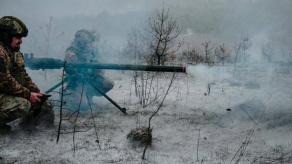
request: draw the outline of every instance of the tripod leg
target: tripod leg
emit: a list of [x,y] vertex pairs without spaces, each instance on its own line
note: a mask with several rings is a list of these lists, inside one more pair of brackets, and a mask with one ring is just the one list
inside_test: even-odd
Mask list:
[[117,103],[104,93],[98,88],[94,85],[95,84],[90,83],[93,88],[103,96],[115,106],[122,112],[125,114],[127,114],[126,109],[127,108],[124,108],[120,107]]
[[61,81],[55,85],[51,87],[51,88],[44,92],[47,94],[51,92],[57,88],[63,84],[61,83],[63,83],[67,82],[67,78],[66,80],[65,78],[63,82]]

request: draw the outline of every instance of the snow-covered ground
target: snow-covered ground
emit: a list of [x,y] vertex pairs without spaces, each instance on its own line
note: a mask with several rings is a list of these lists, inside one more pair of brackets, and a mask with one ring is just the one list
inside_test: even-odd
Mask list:
[[[127,134],[133,129],[147,125],[148,117],[158,107],[154,105],[144,108],[140,106],[134,93],[134,86],[132,73],[113,71],[106,73],[115,81],[115,87],[107,94],[128,110],[128,115],[124,115],[102,97],[95,97],[96,108],[93,113],[100,145],[96,141],[96,135],[91,117],[90,110],[79,117],[77,132],[75,136],[76,149],[74,154],[73,143],[72,124],[68,121],[64,121],[62,128],[68,134],[61,134],[59,143],[56,143],[59,113],[56,107],[56,127],[52,129],[39,129],[35,131],[25,131],[12,123],[13,131],[8,134],[0,136],[0,163],[69,163],[134,163],[168,164],[217,163],[292,163],[292,130],[292,85],[292,69],[287,66],[256,64],[252,65],[239,65],[234,72],[234,65],[209,67],[201,65],[195,66],[188,66],[188,75],[178,74],[160,112],[153,118],[152,127],[152,133],[153,139],[152,146],[147,149],[145,161],[140,159],[144,148],[134,144],[127,139]],[[45,80],[43,71],[30,71],[34,78],[43,90],[57,82],[59,77],[59,71],[47,71]],[[162,81],[166,88],[171,79],[166,79]]]

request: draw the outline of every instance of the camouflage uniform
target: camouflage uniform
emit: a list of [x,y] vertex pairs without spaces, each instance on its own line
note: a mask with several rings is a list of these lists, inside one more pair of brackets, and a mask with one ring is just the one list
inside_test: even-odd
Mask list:
[[[13,32],[7,32],[7,26],[12,24],[10,22],[15,23],[11,26],[15,27],[14,31],[21,30],[20,31],[24,29],[24,32],[18,32],[18,35],[25,36],[27,35],[27,30],[24,24],[18,19],[14,17],[8,16],[0,19],[0,124],[4,124],[12,121],[20,117],[27,116],[32,114],[32,109],[48,107],[50,106],[47,103],[43,105],[45,107],[40,107],[38,103],[31,105],[30,98],[31,92],[40,92],[39,88],[32,81],[25,69],[23,55],[18,51],[12,50],[9,46],[9,38],[13,37]],[[52,108],[47,108],[47,111],[41,111],[43,112],[53,114]],[[53,120],[51,117],[50,119],[51,123]],[[11,37],[8,34],[12,35]]]
[[[83,107],[88,109],[86,98],[87,96],[91,104],[92,96],[101,96],[88,82],[89,81],[93,82],[102,92],[106,93],[113,88],[113,82],[110,80],[105,78],[103,73],[101,70],[87,69],[66,69],[66,76],[68,79],[68,88],[71,95],[69,96],[73,99],[69,99],[70,103],[79,103],[81,92],[82,85],[84,82],[84,88]],[[69,63],[98,63],[98,52],[96,47],[92,46],[95,41],[95,37],[93,33],[87,30],[80,30],[76,32],[74,40],[69,48],[67,48],[65,56],[65,60]]]
[[2,43],[0,43],[0,123],[6,123],[14,120],[28,113],[31,106],[29,101],[30,97],[30,92],[39,92],[38,87],[33,83],[31,79],[26,72],[24,68],[24,63],[22,55],[20,52],[14,52],[10,51],[8,47],[7,47]]
[[29,101],[23,98],[19,97],[10,96],[5,94],[0,94],[0,116],[0,124],[4,124],[12,121],[18,118],[28,115],[31,105]]

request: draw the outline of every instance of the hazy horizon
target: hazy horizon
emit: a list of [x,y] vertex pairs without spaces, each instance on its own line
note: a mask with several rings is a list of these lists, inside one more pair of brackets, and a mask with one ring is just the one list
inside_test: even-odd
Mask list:
[[279,53],[284,53],[289,56],[292,52],[292,24],[289,17],[292,13],[290,9],[292,5],[292,1],[286,0],[277,1],[273,0],[186,0],[183,1],[175,0],[162,1],[164,0],[105,0],[88,0],[84,1],[78,0],[65,0],[61,1],[55,0],[48,1],[42,0],[1,0],[0,12],[0,16],[9,15],[17,16],[25,22],[30,30],[29,35],[24,43],[23,50],[39,53],[43,53],[46,45],[45,39],[48,28],[48,24],[51,19],[50,48],[52,53],[62,53],[72,40],[75,32],[79,29],[84,28],[97,31],[100,35],[102,40],[113,47],[117,51],[121,50],[125,45],[127,41],[127,36],[133,28],[141,29],[145,28],[145,23],[154,12],[164,7],[170,9],[172,16],[176,18],[184,30],[182,36],[192,43],[201,42],[205,40],[215,40],[218,42],[227,43],[232,48],[241,37],[248,36],[254,44],[253,51],[258,51],[264,44],[270,44]]

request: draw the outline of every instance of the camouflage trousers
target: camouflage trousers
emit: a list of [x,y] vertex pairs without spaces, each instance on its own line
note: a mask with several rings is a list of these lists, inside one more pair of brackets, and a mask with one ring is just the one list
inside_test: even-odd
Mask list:
[[[69,95],[64,97],[64,101],[67,102],[67,108],[72,111],[76,111],[78,109],[80,101],[81,99],[80,109],[82,110],[86,110],[90,109],[88,104],[94,104],[92,101],[93,96],[101,96],[101,95],[95,88],[95,87],[98,88],[101,92],[106,93],[110,91],[113,87],[114,86],[114,82],[102,76],[98,76],[98,79],[97,77],[90,79],[79,79],[69,78],[68,84],[66,92]],[[82,99],[81,96],[81,92],[83,92]],[[84,82],[84,87],[83,85]]]
[[23,117],[29,114],[29,113],[31,106],[30,102],[24,98],[11,96],[4,94],[0,94],[0,124],[4,124],[12,121],[18,118]]
[[27,100],[23,98],[19,97],[11,96],[4,94],[0,94],[0,124],[3,124],[8,123],[15,120],[19,118],[23,118],[21,124],[25,126],[28,125],[28,126],[39,125],[48,127],[53,125],[54,121],[54,112],[51,104],[47,102],[39,103],[31,105],[31,103]]

